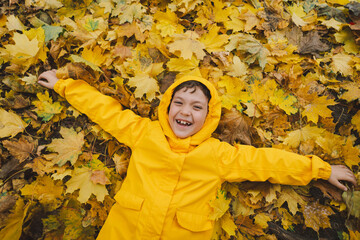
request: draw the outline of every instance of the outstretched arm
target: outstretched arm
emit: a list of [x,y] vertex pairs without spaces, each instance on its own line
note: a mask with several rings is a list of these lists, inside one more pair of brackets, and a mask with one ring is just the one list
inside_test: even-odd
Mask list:
[[46,71],[39,75],[38,79],[38,83],[43,86],[50,89],[54,89],[54,86],[59,79],[56,76],[56,69],[51,69],[53,70]]
[[328,180],[331,184],[344,191],[346,191],[348,190],[346,186],[339,181],[347,181],[354,185],[355,187],[357,184],[356,179],[352,171],[345,166],[343,165],[332,165],[331,168],[332,170],[330,178]]

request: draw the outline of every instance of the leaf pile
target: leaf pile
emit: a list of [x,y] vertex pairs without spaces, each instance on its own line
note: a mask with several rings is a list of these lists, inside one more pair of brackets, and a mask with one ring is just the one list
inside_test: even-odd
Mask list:
[[[208,79],[217,87],[223,103],[223,118],[214,136],[231,143],[251,144],[258,147],[275,147],[305,155],[314,153],[331,164],[345,164],[354,171],[359,182],[360,82],[360,5],[357,1],[343,0],[274,0],[191,1],[179,0],[168,1],[78,0],[12,0],[0,4],[0,64],[1,68],[0,111],[0,230],[0,239],[94,239],[105,220],[113,202],[112,198],[119,188],[126,173],[130,150],[103,131],[52,91],[40,87],[36,82],[40,72],[56,68],[59,78],[83,79],[103,92],[118,99],[122,105],[142,116],[157,120],[157,107],[162,94],[176,77],[186,74],[200,75]],[[304,187],[283,186],[266,183],[226,183],[214,201],[210,203],[214,210],[210,217],[217,220],[213,239],[350,239],[360,239],[359,204],[360,200],[359,189],[353,189],[342,196],[340,192],[325,182],[319,181]]]

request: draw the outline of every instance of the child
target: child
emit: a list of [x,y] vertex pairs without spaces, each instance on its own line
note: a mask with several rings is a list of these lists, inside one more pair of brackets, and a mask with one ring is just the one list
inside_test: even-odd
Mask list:
[[203,78],[191,76],[184,77],[175,82],[164,94],[158,108],[158,121],[142,118],[129,110],[123,110],[121,105],[113,98],[103,95],[82,80],[58,80],[53,70],[42,73],[39,77],[39,83],[45,87],[52,88],[76,108],[82,112],[121,142],[129,146],[132,152],[127,174],[120,190],[115,196],[116,203],[112,208],[98,238],[107,240],[114,239],[197,239],[202,240],[211,238],[214,222],[208,219],[211,209],[208,203],[215,198],[217,190],[224,181],[268,181],[275,183],[294,185],[306,185],[313,179],[325,179],[342,190],[348,190],[338,180],[344,180],[356,185],[356,180],[352,172],[344,166],[332,166],[315,156],[303,156],[277,149],[257,148],[250,146],[236,145],[234,146],[211,137],[212,132],[217,128],[221,114],[221,103],[214,86]]

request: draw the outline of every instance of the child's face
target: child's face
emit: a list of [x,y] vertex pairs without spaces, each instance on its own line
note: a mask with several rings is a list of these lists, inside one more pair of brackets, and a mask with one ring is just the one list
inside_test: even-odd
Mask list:
[[172,101],[170,105],[169,113],[169,117],[168,121],[175,135],[180,138],[185,138],[190,136],[198,132],[202,127],[205,121],[208,111],[208,99],[201,90],[197,86],[194,93],[194,88],[185,88],[181,89],[174,94]]

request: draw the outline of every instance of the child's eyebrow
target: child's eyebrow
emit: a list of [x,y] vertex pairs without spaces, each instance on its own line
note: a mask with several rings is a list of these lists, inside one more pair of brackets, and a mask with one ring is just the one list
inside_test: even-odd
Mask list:
[[[197,100],[190,102],[193,104],[197,104],[198,103],[203,105],[207,105],[209,103],[202,101]],[[183,98],[179,96],[176,97],[175,98],[174,96],[173,101],[178,100],[184,101],[184,98]]]

